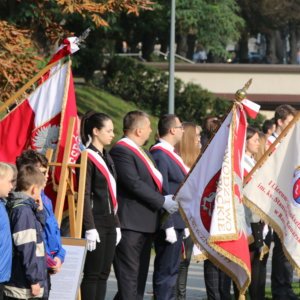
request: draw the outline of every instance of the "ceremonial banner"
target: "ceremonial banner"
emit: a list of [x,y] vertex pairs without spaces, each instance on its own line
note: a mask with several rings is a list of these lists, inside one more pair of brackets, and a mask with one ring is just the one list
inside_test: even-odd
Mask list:
[[244,188],[245,203],[267,223],[273,228],[281,239],[284,251],[289,260],[298,273],[300,272],[300,177],[300,130],[299,113],[287,128],[287,134],[277,145],[275,152],[271,149],[271,154],[257,170],[251,180]]
[[70,62],[63,65],[57,70],[27,98],[23,101],[0,121],[0,160],[6,162],[15,163],[16,158],[21,152],[29,147],[43,153],[49,148],[56,148],[59,143],[59,149],[64,147],[65,134],[64,130],[70,116],[77,116],[77,112],[73,81],[71,71],[71,64]]
[[188,224],[194,237],[204,251],[208,258],[231,277],[237,285],[241,294],[244,294],[250,282],[251,274],[250,259],[248,245],[244,207],[242,203],[242,185],[243,171],[242,164],[244,151],[246,128],[247,125],[245,109],[235,104],[201,157],[191,171],[188,177],[176,195],[176,200],[179,201],[181,214]]

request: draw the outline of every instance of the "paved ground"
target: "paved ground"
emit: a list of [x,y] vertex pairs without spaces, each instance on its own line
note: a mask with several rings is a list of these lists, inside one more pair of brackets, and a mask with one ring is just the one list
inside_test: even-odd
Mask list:
[[[198,299],[205,299],[205,295],[206,295],[203,276],[203,263],[192,263],[189,269],[187,289],[187,300]],[[117,290],[116,279],[114,274],[112,270],[108,283],[108,286],[106,299],[109,300],[113,299],[113,297]],[[153,264],[154,256],[151,257],[151,262],[149,270],[147,282],[146,291],[144,299],[152,299],[152,284]]]
[[[187,300],[199,300],[206,299],[206,293],[204,281],[203,270],[203,262],[199,263],[194,263],[192,262],[190,266],[188,275],[187,292]],[[115,276],[113,270],[112,271],[109,278],[106,300],[112,300],[117,290],[117,285]],[[148,276],[146,289],[146,293],[144,299],[149,300],[153,298],[151,293],[152,289],[152,284],[153,264],[154,256],[152,256]],[[270,263],[271,261],[269,257],[268,264],[267,285],[270,285]]]
[[[187,300],[202,300],[206,299],[206,293],[204,281],[203,270],[203,262],[199,263],[191,263],[189,270],[188,276],[187,291]],[[113,270],[112,271],[109,278],[108,285],[106,300],[112,300],[117,290],[117,284],[115,276]],[[152,299],[152,293],[151,295],[152,287],[152,282],[153,266],[154,254],[151,258],[151,262],[149,270],[146,289],[146,293],[144,299],[148,300]],[[268,259],[267,270],[267,280],[266,285],[270,287],[271,267],[271,262],[272,250]],[[294,281],[299,281],[298,277],[294,276]]]

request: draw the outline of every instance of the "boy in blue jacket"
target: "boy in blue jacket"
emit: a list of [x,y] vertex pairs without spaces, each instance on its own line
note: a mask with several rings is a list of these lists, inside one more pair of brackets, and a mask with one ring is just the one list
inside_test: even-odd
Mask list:
[[3,283],[9,280],[11,275],[12,253],[12,246],[10,226],[9,220],[5,205],[6,204],[3,198],[6,198],[13,187],[13,178],[14,172],[11,166],[5,163],[0,162],[0,238],[0,300],[4,299],[3,298],[3,290],[4,286]]
[[[47,256],[48,268],[51,274],[59,272],[62,264],[64,260],[66,252],[62,246],[61,242],[61,238],[60,231],[57,221],[54,214],[51,200],[45,195],[44,191],[41,191],[41,197],[43,204],[44,209],[46,216],[46,222],[44,230],[45,236],[45,243]],[[25,151],[17,158],[16,163],[17,169],[21,168],[25,165],[31,165],[37,167],[43,173],[45,177],[46,182],[48,178],[48,160],[44,155],[33,150],[30,149]],[[50,278],[49,283],[50,285]]]
[[28,165],[18,170],[16,191],[10,193],[7,199],[7,206],[9,213],[13,243],[13,250],[12,271],[10,280],[4,286],[5,299],[24,299],[48,297],[47,267],[46,262],[43,234],[43,228],[45,220],[45,216],[43,210],[43,205],[40,197],[40,193],[45,183],[45,178],[39,169]]

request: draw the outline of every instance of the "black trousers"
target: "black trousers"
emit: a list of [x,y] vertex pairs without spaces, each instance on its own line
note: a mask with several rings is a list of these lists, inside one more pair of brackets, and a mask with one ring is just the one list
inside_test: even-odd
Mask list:
[[204,262],[204,276],[207,295],[207,299],[210,300],[230,300],[231,298],[230,292],[231,282],[231,278],[226,274],[218,268],[211,262],[207,259]]
[[118,292],[114,299],[117,300],[143,300],[145,288],[148,272],[150,259],[152,240],[153,242],[153,234],[149,233],[145,233],[128,230],[122,230],[122,239],[117,247],[114,262],[114,268],[118,284]]
[[267,265],[268,253],[264,256],[263,260],[260,260],[260,254],[258,250],[256,250],[252,252],[253,256],[251,262],[251,282],[249,288],[249,294],[251,299],[260,300],[265,300],[265,289],[267,268],[266,265]]
[[97,243],[95,250],[91,252],[89,250],[87,253],[84,269],[84,275],[81,286],[81,292],[82,300],[104,300],[106,293],[107,282],[110,272],[115,252],[116,242],[116,231],[115,227],[106,228],[102,227],[103,228],[97,228],[100,238],[100,243]]
[[[264,255],[263,259],[260,261],[260,250],[261,244],[256,243],[256,248],[254,243],[253,247],[250,246],[251,262],[251,282],[249,288],[249,294],[251,299],[260,300],[265,300],[265,287],[266,283],[267,263],[268,258],[269,254]],[[260,239],[264,239],[262,234],[264,229],[264,223],[258,222],[260,223],[255,223],[257,230],[255,228],[251,223],[253,233],[256,231],[257,235],[254,234],[254,239],[260,232],[261,236]],[[272,237],[272,232],[269,226],[269,231],[267,235],[264,240],[264,243],[270,248]]]
[[0,300],[1,300],[5,299],[3,298],[4,296],[4,291],[3,293],[4,287],[4,286],[1,282],[0,285]]
[[[5,300],[20,300],[20,298],[16,298],[10,297],[4,295],[3,298]],[[25,298],[27,299],[23,299],[26,300],[42,300],[45,298]]]
[[295,294],[292,289],[293,273],[293,269],[291,265],[285,255],[283,251],[281,242],[277,234],[274,231],[273,236],[274,244],[272,260],[271,286],[272,294],[272,300],[293,300],[299,298]]
[[181,258],[181,251],[183,236],[183,229],[179,230],[175,229],[177,238],[176,242],[172,244],[164,240],[166,237],[165,230],[160,230],[156,236],[154,242],[156,255],[154,263],[153,284],[154,298],[158,300],[175,300],[176,290],[176,285],[178,273],[179,266]]
[[190,235],[188,238],[183,240],[183,242],[185,250],[185,258],[182,257],[180,262],[178,274],[176,288],[176,299],[179,300],[185,300],[186,298],[186,289],[188,273],[188,269],[190,264],[193,248],[194,244]]

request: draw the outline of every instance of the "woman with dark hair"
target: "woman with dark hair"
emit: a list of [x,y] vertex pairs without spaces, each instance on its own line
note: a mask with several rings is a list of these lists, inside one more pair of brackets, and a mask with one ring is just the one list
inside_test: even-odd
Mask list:
[[105,114],[90,111],[82,117],[81,124],[81,136],[83,144],[86,146],[88,154],[83,219],[83,230],[87,243],[88,250],[84,268],[84,275],[81,287],[82,300],[100,300],[105,298],[107,282],[114,256],[116,244],[120,241],[121,237],[120,225],[116,214],[117,210],[115,171],[114,165],[110,156],[104,147],[110,145],[114,137],[114,127],[111,118]]
[[[261,221],[259,217],[251,212],[249,208],[245,207],[246,219],[248,225],[251,229],[253,241],[249,246],[251,262],[251,282],[249,289],[250,298],[253,299],[261,300],[265,299],[266,268],[267,258],[268,260],[268,254],[263,254],[266,247],[270,248],[271,238],[271,233],[267,226]],[[265,138],[262,134],[260,138],[260,132],[256,129],[248,126],[247,131],[244,160],[244,177],[247,176],[256,163],[256,159],[259,159],[258,154],[265,149]]]

